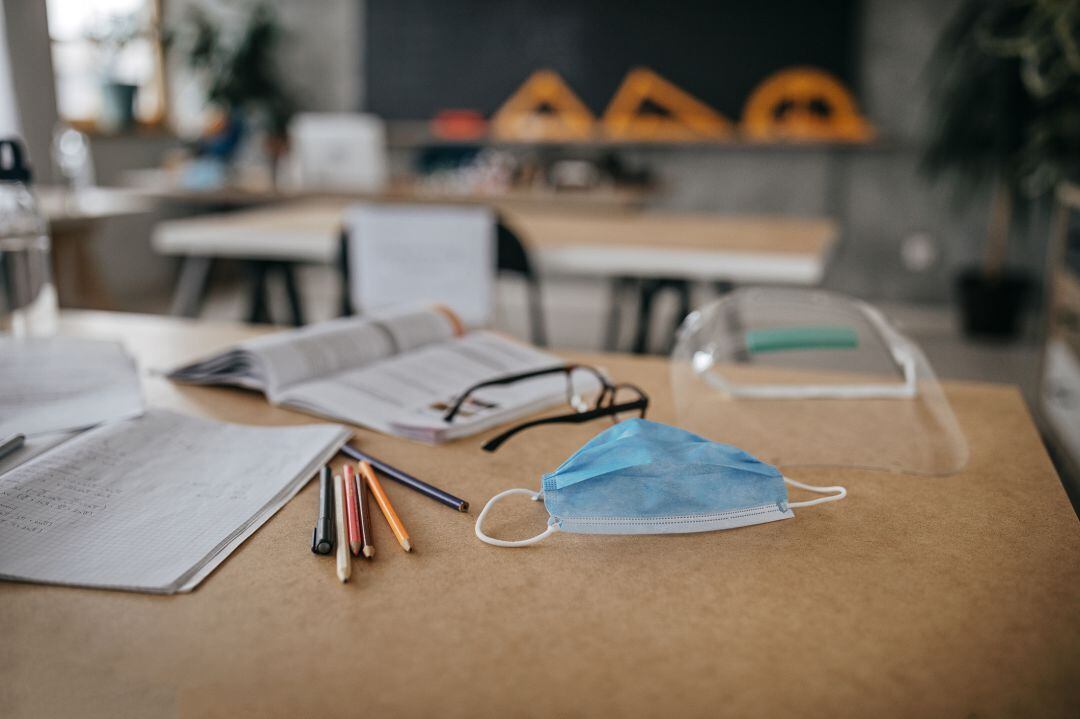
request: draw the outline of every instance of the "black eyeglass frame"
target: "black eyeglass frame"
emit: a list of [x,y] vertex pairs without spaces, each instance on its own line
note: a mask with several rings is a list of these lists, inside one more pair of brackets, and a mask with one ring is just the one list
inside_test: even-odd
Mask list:
[[[452,422],[464,403],[474,392],[487,387],[502,386],[551,374],[565,374],[567,381],[568,403],[577,410],[576,397],[572,395],[571,375],[574,371],[581,370],[589,372],[599,381],[601,388],[591,409],[578,410],[572,413],[534,419],[512,427],[487,441],[482,447],[486,451],[492,452],[513,436],[527,429],[548,424],[577,424],[608,416],[617,422],[620,414],[638,411],[643,419],[649,404],[649,396],[637,386],[629,383],[612,383],[597,368],[579,364],[566,364],[497,378],[478,383],[465,390],[448,410],[443,418],[446,423]],[[638,394],[638,398],[629,402],[615,403],[618,390],[630,389]]]

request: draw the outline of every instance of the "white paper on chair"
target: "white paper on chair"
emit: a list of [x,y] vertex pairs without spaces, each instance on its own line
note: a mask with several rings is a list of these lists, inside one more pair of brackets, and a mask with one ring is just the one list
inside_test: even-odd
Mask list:
[[20,433],[29,436],[87,428],[102,422],[138,416],[143,410],[143,399],[134,359],[116,342],[61,337],[45,339],[17,339],[2,337],[0,344],[0,438]]
[[344,216],[349,238],[350,295],[358,311],[367,312],[390,306],[416,303],[448,305],[468,327],[483,327],[492,323],[495,271],[495,221],[491,210],[483,207],[393,204],[362,204],[351,207]]
[[302,488],[317,470],[334,455],[352,433],[345,427],[325,424],[287,427],[249,427],[193,418],[162,410],[151,410],[139,418],[106,424],[88,431],[0,476],[0,577],[26,581],[160,593],[191,590],[249,536]]

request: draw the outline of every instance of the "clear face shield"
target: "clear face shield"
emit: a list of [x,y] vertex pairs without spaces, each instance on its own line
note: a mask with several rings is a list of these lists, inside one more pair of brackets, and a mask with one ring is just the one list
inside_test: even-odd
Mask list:
[[672,386],[680,426],[708,438],[740,447],[765,461],[780,466],[848,466],[927,475],[945,475],[961,470],[968,460],[967,443],[941,387],[921,350],[867,303],[820,290],[749,288],[737,290],[689,315],[682,326],[672,357]]

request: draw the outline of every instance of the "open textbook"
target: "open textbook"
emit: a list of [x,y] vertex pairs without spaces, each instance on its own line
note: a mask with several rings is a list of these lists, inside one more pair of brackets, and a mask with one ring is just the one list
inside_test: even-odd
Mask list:
[[87,431],[0,476],[0,578],[49,583],[161,593],[190,591],[239,545],[300,490],[322,464],[328,461],[351,435],[347,427],[323,424],[288,427],[249,427],[193,418],[153,408],[139,418],[109,423]]
[[464,332],[453,314],[441,308],[407,308],[359,317],[342,318],[299,329],[256,338],[217,355],[172,371],[168,376],[178,382],[235,385],[263,391],[272,403],[416,440],[435,443],[470,435],[566,400],[565,378],[549,376],[484,390],[471,399],[451,424],[443,421],[448,404],[473,384],[498,377],[563,364],[558,357],[487,331]]

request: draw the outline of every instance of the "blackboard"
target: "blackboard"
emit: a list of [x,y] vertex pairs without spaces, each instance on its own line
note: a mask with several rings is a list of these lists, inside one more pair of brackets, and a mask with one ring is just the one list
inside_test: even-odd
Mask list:
[[557,70],[594,113],[601,114],[627,71],[636,66],[648,66],[734,120],[755,86],[769,74],[791,65],[813,65],[832,72],[850,87],[854,86],[858,0],[743,0],[739,1],[617,0],[368,0],[364,24],[364,109],[390,119],[427,119],[443,108],[471,108],[490,116],[536,68]]

